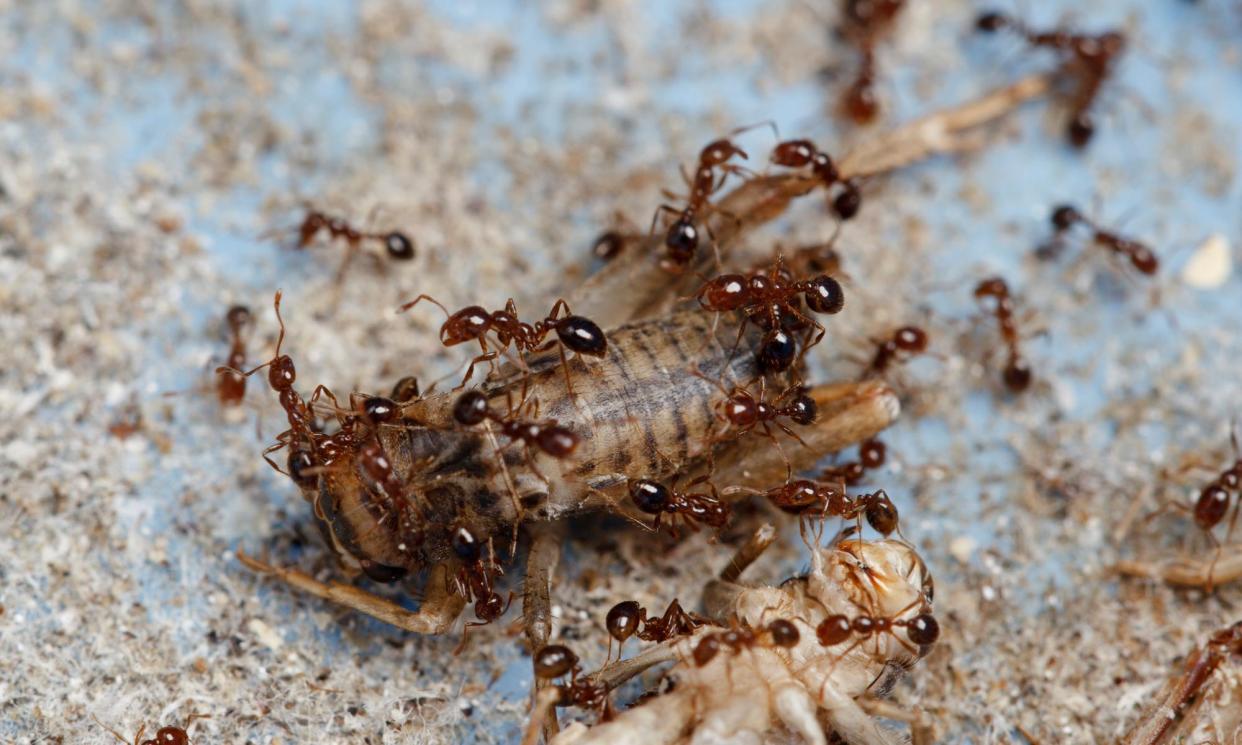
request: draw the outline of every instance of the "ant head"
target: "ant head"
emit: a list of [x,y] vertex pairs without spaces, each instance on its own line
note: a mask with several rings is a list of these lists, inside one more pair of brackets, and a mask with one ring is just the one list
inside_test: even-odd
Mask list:
[[817,416],[817,405],[814,399],[805,394],[800,394],[793,401],[788,409],[788,415],[792,421],[800,425],[808,425],[814,422]]
[[669,489],[661,483],[647,479],[640,479],[629,482],[629,495],[634,504],[642,511],[649,514],[659,514],[664,511],[670,499]]
[[385,248],[391,258],[399,260],[410,260],[414,258],[415,254],[415,250],[413,242],[404,234],[400,232],[394,231],[388,233],[383,237]]
[[476,562],[481,558],[482,550],[482,544],[469,529],[460,526],[452,535],[450,543],[455,555],[464,562],[471,563]]
[[1007,298],[1010,294],[1008,286],[1005,280],[1000,277],[991,277],[981,281],[975,286],[974,295],[976,299],[992,298],[999,299]]
[[919,327],[907,326],[896,330],[892,338],[897,348],[907,352],[916,353],[924,352],[928,345],[928,334]]
[[1066,204],[1055,206],[1050,217],[1053,226],[1058,232],[1067,230],[1077,223],[1083,221],[1083,216],[1076,207]]
[[760,405],[749,392],[739,388],[730,393],[724,404],[725,417],[732,425],[742,427],[752,425],[757,421]]
[[1012,354],[1002,373],[1003,381],[1007,389],[1014,393],[1019,393],[1029,388],[1033,378],[1033,371],[1025,358],[1018,354]]
[[286,355],[279,355],[270,362],[268,377],[270,386],[275,390],[280,391],[291,388],[296,380],[296,368],[290,356]]
[[841,284],[834,278],[825,274],[814,278],[810,282],[810,286],[804,294],[804,300],[811,311],[822,314],[837,314],[843,309],[845,301],[844,292]]
[[1066,127],[1066,134],[1071,144],[1076,148],[1084,148],[1093,137],[1096,129],[1094,119],[1090,113],[1084,110],[1076,113],[1069,121]]
[[459,397],[453,408],[453,417],[456,422],[464,426],[473,426],[478,424],[488,417],[490,410],[488,401],[485,395],[478,391],[467,391]]
[[859,459],[862,466],[867,469],[872,469],[877,468],[883,465],[886,459],[886,446],[882,441],[875,439],[869,439],[860,444],[859,449]]
[[863,498],[866,503],[865,516],[869,525],[878,532],[886,537],[892,534],[898,528],[898,512],[886,493],[882,489]]
[[736,310],[746,305],[749,300],[749,287],[747,278],[739,274],[724,274],[707,281],[698,292],[697,297],[702,307],[708,310],[723,312]]
[[837,614],[828,616],[820,622],[816,628],[816,637],[821,646],[834,646],[842,643],[849,639],[853,631],[850,619],[844,615]]
[[1145,275],[1150,276],[1156,274],[1159,268],[1159,260],[1152,250],[1143,244],[1135,242],[1127,241],[1129,244],[1129,257],[1132,265],[1136,270]]
[[1007,26],[1009,22],[1008,16],[998,11],[985,11],[978,15],[975,22],[975,26],[978,31],[989,33],[995,32]]
[[705,146],[700,153],[700,164],[704,166],[715,167],[723,164],[735,156],[748,160],[747,154],[728,139],[718,139]]
[[362,407],[363,414],[370,424],[375,425],[391,421],[396,417],[398,410],[397,404],[391,399],[377,396],[365,398]]
[[805,139],[799,139],[779,143],[774,149],[770,157],[771,162],[777,165],[794,168],[807,166],[819,151],[812,141]]
[[420,387],[416,376],[408,376],[401,379],[394,385],[391,396],[392,399],[399,402],[406,402],[411,401],[420,397]]
[[229,308],[226,314],[226,321],[230,329],[235,333],[239,333],[241,329],[252,321],[252,314],[249,308],[243,305],[236,305]]
[[316,464],[313,453],[309,447],[301,445],[289,448],[286,465],[288,473],[297,486],[303,489],[312,489],[318,487],[318,474],[315,470]]
[[782,328],[776,328],[768,332],[763,339],[756,358],[760,371],[764,373],[781,372],[788,369],[793,363],[797,355],[797,346],[793,337]]
[[580,441],[578,436],[570,430],[562,426],[556,425],[541,427],[535,437],[535,442],[542,451],[556,458],[564,458],[570,456],[576,449]]
[[492,322],[492,316],[482,306],[469,306],[451,315],[441,328],[440,337],[442,343],[447,346],[451,346],[482,337],[490,327]]
[[771,639],[772,643],[776,646],[788,649],[797,645],[800,640],[800,634],[797,626],[790,621],[785,619],[777,619],[770,623],[767,629]]

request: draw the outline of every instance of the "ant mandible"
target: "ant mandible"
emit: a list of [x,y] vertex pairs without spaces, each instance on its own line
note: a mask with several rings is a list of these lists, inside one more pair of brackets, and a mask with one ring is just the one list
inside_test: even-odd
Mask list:
[[[736,129],[727,137],[712,141],[701,150],[693,177],[685,177],[690,189],[684,207],[680,209],[666,203],[656,209],[649,234],[653,235],[661,214],[670,213],[676,217],[667,229],[664,242],[665,254],[660,264],[668,271],[678,273],[685,271],[697,254],[700,240],[699,225],[700,214],[711,209],[710,197],[722,188],[729,174],[744,175],[746,170],[731,162],[735,158],[748,159],[747,153],[733,143],[731,138],[766,123],[775,130],[775,123],[767,122]],[[704,226],[711,238],[711,232],[704,222]],[[665,192],[666,198],[672,198],[671,193]],[[717,253],[717,265],[721,261]]]
[[1006,387],[1013,393],[1019,393],[1026,390],[1031,384],[1033,375],[1031,367],[1022,354],[1019,345],[1020,341],[1011,293],[1005,280],[1000,277],[992,277],[979,282],[974,291],[974,296],[986,310],[996,318],[1002,339],[1007,348],[1007,358],[1002,374],[1002,379]]
[[842,190],[830,201],[834,212],[842,222],[856,216],[862,205],[862,196],[855,179],[841,179],[839,171],[830,155],[820,150],[812,141],[803,139],[780,142],[771,153],[770,160],[776,165],[792,168],[802,168],[810,166],[812,175],[820,180],[825,189],[829,190],[836,184],[840,184]]
[[1145,276],[1154,276],[1159,268],[1159,260],[1153,251],[1142,243],[1102,228],[1088,218],[1073,205],[1066,204],[1055,207],[1050,218],[1055,232],[1053,250],[1059,248],[1068,232],[1076,226],[1086,227],[1090,231],[1092,241],[1117,255],[1129,261],[1134,269]]
[[349,224],[345,219],[329,215],[317,209],[309,208],[297,229],[298,239],[295,245],[296,249],[305,249],[322,233],[326,234],[330,240],[343,240],[348,250],[336,274],[337,281],[342,278],[354,256],[360,248],[363,241],[373,241],[382,244],[389,257],[395,260],[406,261],[415,258],[415,248],[413,242],[401,231],[375,232],[361,231]]
[[981,32],[992,33],[1002,30],[1010,30],[1025,40],[1029,46],[1053,50],[1062,58],[1061,72],[1074,79],[1077,85],[1070,98],[1070,119],[1066,126],[1066,137],[1075,148],[1084,148],[1093,137],[1096,127],[1091,108],[1103,85],[1113,73],[1117,60],[1125,49],[1126,39],[1120,31],[1111,30],[1096,34],[1075,33],[1062,29],[1040,32],[1034,31],[1020,20],[996,11],[987,11],[976,18],[976,29]]
[[843,35],[858,47],[860,54],[860,64],[855,80],[843,93],[840,102],[842,110],[857,124],[867,124],[873,122],[879,113],[879,104],[874,87],[876,75],[875,62],[875,52],[878,41],[892,27],[897,16],[905,6],[904,0],[845,0]]
[[[478,340],[482,353],[472,360],[461,383],[456,390],[463,388],[472,376],[475,366],[481,362],[492,362],[512,345],[520,353],[532,352],[542,344],[550,333],[555,332],[561,343],[559,348],[568,390],[573,395],[568,363],[564,351],[565,347],[581,355],[602,358],[607,354],[607,339],[600,327],[588,318],[571,314],[567,301],[559,299],[545,318],[532,325],[519,319],[514,299],[509,299],[504,309],[490,313],[480,306],[470,306],[450,314],[444,305],[429,295],[421,294],[413,300],[401,306],[399,312],[407,311],[425,299],[440,307],[448,317],[440,330],[440,341],[447,347],[474,340]],[[488,349],[487,332],[493,333],[499,344],[499,350]]]

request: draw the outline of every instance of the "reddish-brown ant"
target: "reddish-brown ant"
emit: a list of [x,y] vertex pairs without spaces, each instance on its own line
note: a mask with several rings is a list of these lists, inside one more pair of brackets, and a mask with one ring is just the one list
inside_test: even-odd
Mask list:
[[1061,56],[1061,71],[1076,83],[1076,88],[1070,94],[1070,119],[1066,127],[1067,138],[1074,147],[1081,148],[1086,146],[1094,134],[1096,126],[1090,110],[1103,85],[1113,73],[1117,59],[1125,49],[1126,39],[1121,32],[1112,30],[1096,34],[1075,33],[1062,29],[1040,32],[1035,31],[1019,20],[998,11],[987,11],[976,18],[976,30],[988,33],[1009,29],[1025,40],[1030,46],[1052,50]]
[[716,657],[721,650],[727,647],[735,654],[763,643],[773,647],[789,649],[797,645],[802,637],[795,624],[785,619],[775,619],[761,632],[745,627],[710,633],[703,636],[693,650],[692,655],[696,667],[703,667]]
[[837,517],[847,520],[857,520],[859,532],[863,518],[879,533],[887,537],[899,528],[898,511],[884,490],[848,497],[842,481],[828,482],[805,479],[791,479],[781,485],[763,492],[755,492],[767,498],[773,505],[785,512],[802,516]]
[[96,717],[92,716],[97,724],[105,729],[124,745],[190,745],[190,739],[187,731],[195,720],[209,718],[209,715],[199,714],[192,714],[187,720],[184,727],[172,726],[160,727],[152,738],[141,739],[146,729],[145,725],[141,725],[131,740],[127,739],[114,730],[102,724]]
[[641,640],[651,642],[663,642],[676,637],[687,635],[709,622],[706,618],[684,610],[675,598],[660,617],[648,618],[647,611],[634,600],[619,602],[607,613],[605,625],[610,636],[609,649],[609,658],[611,654],[611,640],[616,640],[623,647],[625,642],[632,636],[636,636]]
[[[779,398],[777,403],[768,403],[763,398],[763,390],[757,400],[748,390],[736,386],[730,391],[715,383],[727,396],[717,404],[717,416],[729,425],[720,436],[740,437],[758,427],[762,427],[766,435],[780,445],[771,428],[775,427],[805,446],[805,442],[780,419],[787,419],[801,426],[808,426],[816,420],[817,406],[814,400],[799,387],[791,387]],[[779,401],[790,397],[789,403],[780,405]],[[761,387],[766,383],[761,379]]]
[[[676,478],[670,487],[650,479],[630,479],[628,486],[629,496],[637,508],[643,512],[655,516],[654,529],[659,530],[664,515],[669,515],[671,529],[676,533],[676,522],[679,517],[694,530],[703,525],[719,530],[727,525],[732,515],[731,507],[719,498],[715,486],[710,483],[708,475],[703,475],[689,482],[685,488],[678,488]],[[692,491],[697,485],[707,483],[707,492]]]
[[506,416],[498,414],[491,409],[485,395],[478,391],[467,391],[459,397],[453,408],[454,421],[464,426],[475,426],[487,420],[498,426],[500,434],[513,442],[522,442],[528,447],[533,447],[555,458],[565,458],[571,455],[579,444],[579,436],[554,421],[540,422],[526,421],[518,418],[513,410]]
[[[425,299],[440,307],[448,317],[440,331],[440,340],[446,346],[452,346],[473,340],[478,340],[482,354],[472,360],[459,388],[464,387],[473,374],[474,368],[479,362],[494,360],[512,345],[521,353],[532,352],[542,345],[550,333],[555,332],[561,343],[560,350],[568,388],[572,392],[568,365],[563,352],[566,347],[578,354],[601,358],[607,354],[607,340],[600,327],[588,318],[571,314],[568,304],[562,299],[556,302],[547,317],[531,325],[519,319],[514,301],[509,299],[504,309],[490,313],[480,306],[471,306],[450,314],[441,303],[428,295],[423,294],[400,307],[400,312],[406,311]],[[490,350],[487,341],[488,332],[494,333],[500,350]]]
[[843,35],[858,47],[860,55],[860,64],[855,80],[844,92],[840,102],[843,112],[858,124],[866,124],[874,121],[879,111],[879,104],[874,88],[876,74],[875,65],[875,52],[878,41],[892,27],[896,17],[905,6],[904,0],[845,0]]
[[502,571],[493,558],[483,559],[483,543],[467,528],[462,527],[453,532],[450,543],[454,553],[462,563],[457,582],[465,591],[466,597],[475,599],[474,610],[477,621],[467,623],[461,644],[465,644],[465,635],[471,627],[490,624],[498,619],[508,610],[514,596],[510,593],[507,600],[494,591],[495,576]]
[[[1181,503],[1170,503],[1148,516],[1148,521],[1167,510],[1190,511],[1196,526],[1208,537],[1215,549],[1213,560],[1208,572],[1207,590],[1213,589],[1212,573],[1223,549],[1222,543],[1215,537],[1214,529],[1225,520],[1226,516],[1230,516],[1225,540],[1228,541],[1237,523],[1239,510],[1242,505],[1242,456],[1235,427],[1230,430],[1230,441],[1233,451],[1234,462],[1220,471],[1216,478],[1202,488],[1192,509]],[[1236,495],[1231,511],[1231,495]]]
[[[653,218],[650,234],[654,234],[656,225],[661,214],[670,213],[676,217],[668,227],[665,237],[665,256],[660,263],[668,271],[679,272],[684,271],[697,255],[700,237],[699,229],[700,215],[711,208],[710,197],[722,187],[729,174],[745,174],[745,169],[730,162],[734,158],[748,159],[748,155],[728,138],[722,138],[711,142],[702,149],[692,178],[687,178],[689,193],[682,209],[666,204],[659,206]],[[757,125],[736,129],[729,137],[735,136]],[[666,197],[673,196],[666,192]]]
[[[843,659],[850,651],[870,637],[888,633],[912,654],[919,654],[919,648],[934,644],[939,636],[939,625],[932,614],[924,611],[908,619],[899,618],[908,610],[924,600],[920,598],[906,608],[890,617],[863,615],[852,618],[839,614],[829,615],[816,626],[816,637],[822,647],[838,646],[853,637],[857,637],[854,643],[839,656]],[[903,639],[894,632],[898,628],[905,628],[907,639]]]
[[378,232],[370,232],[358,230],[342,218],[334,217],[315,209],[308,209],[297,230],[298,234],[296,248],[303,249],[307,247],[322,233],[327,235],[330,240],[343,240],[347,248],[347,252],[337,273],[338,280],[343,276],[354,256],[364,241],[372,241],[382,244],[389,257],[396,260],[405,261],[413,259],[415,255],[414,243],[403,233],[398,231]]
[[[244,336],[253,319],[250,310],[245,306],[237,305],[230,308],[226,314],[225,319],[229,331],[230,343],[230,350],[225,366],[234,370],[241,370],[245,365],[245,341]],[[244,398],[246,381],[244,376],[233,372],[224,372],[219,374],[217,382],[217,392],[220,402],[225,405],[234,406],[239,405]]]
[[1050,217],[1055,233],[1050,249],[1045,249],[1045,253],[1055,252],[1063,243],[1065,237],[1071,229],[1077,226],[1084,226],[1090,231],[1093,242],[1129,261],[1135,270],[1144,275],[1149,276],[1155,275],[1159,268],[1159,260],[1152,250],[1142,243],[1102,228],[1086,217],[1075,206],[1066,204],[1055,207]]
[[927,349],[929,341],[928,334],[923,329],[916,326],[904,326],[897,329],[887,338],[873,339],[876,349],[863,377],[878,376],[883,375],[894,362],[903,361],[908,357],[924,353]]
[[803,351],[819,342],[825,334],[824,326],[802,312],[797,305],[800,296],[810,311],[819,314],[837,314],[844,308],[844,292],[839,282],[825,273],[808,280],[794,280],[784,267],[783,259],[778,256],[769,270],[754,270],[748,274],[724,274],[705,282],[696,295],[703,309],[718,312],[740,311],[746,319],[739,330],[739,344],[747,321],[752,322],[767,332],[756,355],[760,368],[766,372],[778,372],[788,369],[796,357],[796,351],[785,325],[804,325],[808,330],[804,340]]
[[1005,280],[999,277],[993,277],[981,281],[974,290],[974,296],[997,321],[1002,338],[1007,348],[1007,359],[1002,374],[1003,383],[1011,392],[1018,393],[1024,391],[1030,386],[1033,377],[1031,367],[1021,353],[1019,346],[1019,337],[1011,293]]
[[834,213],[842,221],[851,219],[856,216],[862,206],[862,196],[855,179],[841,180],[839,172],[831,156],[817,148],[812,141],[803,139],[780,142],[774,149],[770,157],[774,164],[791,168],[802,168],[810,166],[812,174],[821,181],[825,189],[830,189],[836,184],[840,184],[841,189],[831,202]]
[[858,447],[858,459],[841,464],[834,465],[826,468],[821,471],[818,478],[824,480],[833,480],[838,479],[851,486],[861,483],[865,476],[866,472],[878,468],[884,464],[886,459],[886,447],[882,441],[874,438],[863,441]]
[[603,717],[607,718],[609,714],[608,690],[604,684],[580,677],[581,669],[578,656],[564,645],[546,645],[533,656],[534,672],[537,678],[547,682],[570,674],[569,685],[561,684],[557,686],[558,693],[557,706],[575,706],[588,709],[599,709]]

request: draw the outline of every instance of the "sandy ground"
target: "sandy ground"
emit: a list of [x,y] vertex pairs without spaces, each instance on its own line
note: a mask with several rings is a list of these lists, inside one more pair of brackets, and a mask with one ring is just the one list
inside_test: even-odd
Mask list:
[[[395,315],[399,302],[427,290],[449,305],[545,307],[598,267],[588,255],[591,238],[621,214],[645,230],[662,187],[678,188],[677,164],[735,125],[773,118],[783,134],[845,144],[866,138],[827,115],[853,57],[827,32],[832,15],[799,2],[669,9],[611,2],[463,9],[379,1],[328,10],[304,3],[167,3],[143,13],[124,2],[0,3],[0,71],[0,342],[8,352],[0,377],[0,741],[110,742],[105,726],[129,733],[208,714],[194,725],[195,742],[512,742],[524,721],[529,669],[513,610],[454,656],[460,634],[422,639],[288,591],[247,573],[233,556],[239,546],[329,578],[335,571],[295,490],[258,456],[282,425],[274,395],[253,383],[236,411],[216,402],[210,370],[228,352],[220,321],[229,304],[247,303],[258,317],[248,359],[265,360],[276,336],[270,297],[280,287],[300,387],[381,392],[406,373],[434,380],[465,358],[438,347],[436,312]],[[1113,576],[1118,558],[1211,557],[1207,541],[1182,517],[1142,518],[1167,500],[1188,501],[1210,472],[1162,474],[1198,457],[1217,470],[1229,460],[1228,427],[1242,405],[1239,279],[1225,270],[1188,284],[1182,271],[1208,236],[1221,233],[1230,259],[1239,240],[1239,12],[1226,2],[1144,4],[1117,1],[1076,8],[1090,22],[1127,24],[1139,41],[1087,156],[1061,145],[1058,110],[1037,104],[1007,122],[977,155],[934,161],[868,184],[864,214],[841,233],[850,301],[814,362],[824,378],[855,376],[869,337],[914,320],[932,332],[934,353],[900,371],[904,416],[886,438],[895,461],[874,479],[898,500],[904,528],[935,572],[943,639],[893,696],[900,705],[923,709],[944,742],[1113,742],[1185,654],[1211,631],[1237,619],[1238,586],[1207,594]],[[692,600],[739,536],[768,516],[756,506],[714,545],[700,535],[676,544],[600,519],[575,524],[556,592],[559,635],[594,665],[605,657],[604,612],[621,598],[661,607],[674,596]],[[970,39],[968,3],[912,7],[885,53],[883,92],[892,122],[964,99],[1040,67],[1016,45]],[[1167,261],[1155,281],[1134,278],[1096,249],[1072,247],[1057,264],[1033,259],[1051,204],[1070,199],[1149,241]],[[967,288],[996,271],[1012,280],[1027,318],[1038,383],[1019,399],[1000,389],[994,326],[979,319]],[[398,227],[416,238],[418,257],[407,265],[366,253],[335,283],[341,245],[288,248],[303,199],[362,224]],[[749,250],[826,238],[835,226],[816,199],[762,233]],[[793,538],[764,558],[755,575],[777,581],[807,560]],[[745,141],[762,154],[770,136],[757,129]]]

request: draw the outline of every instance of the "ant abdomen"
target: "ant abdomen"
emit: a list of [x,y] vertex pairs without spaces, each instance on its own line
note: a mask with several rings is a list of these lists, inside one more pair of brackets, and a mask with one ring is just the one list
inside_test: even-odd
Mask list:
[[555,329],[559,339],[569,349],[580,354],[597,357],[603,357],[607,351],[607,343],[605,335],[598,325],[589,319],[580,316],[570,315],[557,322]]
[[1230,498],[1229,492],[1217,482],[1209,485],[1202,490],[1193,510],[1194,520],[1197,526],[1204,530],[1210,530],[1223,520],[1229,508]]

